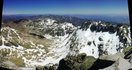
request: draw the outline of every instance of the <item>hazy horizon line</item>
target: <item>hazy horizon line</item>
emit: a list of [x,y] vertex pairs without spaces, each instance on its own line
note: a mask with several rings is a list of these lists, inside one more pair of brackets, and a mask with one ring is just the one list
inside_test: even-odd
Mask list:
[[95,16],[129,16],[129,14],[1,14],[4,15],[67,15],[72,16],[77,15],[80,16],[78,15],[83,16],[88,16],[86,15]]

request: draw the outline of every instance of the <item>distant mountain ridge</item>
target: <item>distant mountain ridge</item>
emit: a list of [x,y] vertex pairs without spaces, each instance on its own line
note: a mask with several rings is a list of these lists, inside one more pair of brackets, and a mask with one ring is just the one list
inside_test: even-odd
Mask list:
[[50,15],[46,14],[48,15],[3,15],[2,17],[4,22],[5,21],[13,20],[28,19],[32,19],[32,20],[40,18],[50,18],[56,20],[60,22],[68,22],[72,23],[76,26],[80,25],[86,21],[101,21],[99,20],[106,22],[114,24],[123,24],[130,25],[129,19],[130,18],[126,17],[125,18],[121,16],[122,17],[118,16],[120,17],[115,17],[103,16],[99,15],[101,16],[97,16],[93,15],[94,16],[90,15],[56,15],[48,14]]

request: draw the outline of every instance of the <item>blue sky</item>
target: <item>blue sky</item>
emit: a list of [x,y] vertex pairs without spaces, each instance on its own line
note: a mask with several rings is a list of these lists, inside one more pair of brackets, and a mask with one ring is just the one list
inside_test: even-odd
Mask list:
[[3,9],[3,14],[80,14],[101,15],[128,15],[128,5],[127,0],[4,0]]

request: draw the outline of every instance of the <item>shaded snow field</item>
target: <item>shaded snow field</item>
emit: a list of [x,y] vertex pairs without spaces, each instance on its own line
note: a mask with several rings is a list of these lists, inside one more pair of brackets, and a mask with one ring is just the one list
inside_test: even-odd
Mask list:
[[[117,53],[119,51],[115,50],[120,47],[119,46],[123,47],[123,43],[119,42],[119,38],[116,34],[116,32],[112,34],[111,34],[108,32],[90,32],[92,31],[88,28],[87,30],[78,29],[71,24],[66,24],[68,25],[64,25],[63,28],[65,29],[66,26],[71,26],[69,27],[75,28],[73,32],[74,33],[69,34],[66,34],[63,36],[52,37],[51,35],[47,34],[44,35],[46,38],[54,41],[52,47],[50,47],[48,48],[49,52],[47,53],[46,54],[45,50],[40,48],[41,47],[33,46],[37,48],[33,49],[25,49],[21,46],[16,47],[14,46],[5,46],[4,43],[5,40],[3,36],[1,39],[2,39],[2,46],[0,46],[0,50],[3,49],[9,49],[13,51],[17,51],[19,55],[17,56],[22,56],[22,60],[23,58],[26,65],[26,67],[30,67],[42,65],[43,67],[43,65],[47,65],[58,64],[61,59],[66,57],[69,54],[73,54],[86,53],[88,57],[89,56],[95,56],[93,57],[98,58],[99,56],[99,51],[98,46],[99,44],[103,44],[103,50],[106,50],[108,54],[108,55]],[[70,46],[72,42],[70,40],[73,36],[73,34],[75,34],[76,32],[76,38],[75,43],[78,43],[76,46],[75,45],[71,51]],[[36,55],[30,55],[31,57],[31,59],[28,59],[22,55],[25,54],[25,50],[27,53],[31,53],[38,52],[38,54]],[[49,19],[48,22],[53,23]],[[99,39],[99,38],[103,39],[101,42]],[[88,46],[88,42],[91,42],[90,46],[89,44]],[[75,52],[75,50],[78,50],[78,53]],[[20,39],[22,38],[17,34]],[[94,40],[94,44],[93,42]],[[32,44],[34,44],[33,42]]]

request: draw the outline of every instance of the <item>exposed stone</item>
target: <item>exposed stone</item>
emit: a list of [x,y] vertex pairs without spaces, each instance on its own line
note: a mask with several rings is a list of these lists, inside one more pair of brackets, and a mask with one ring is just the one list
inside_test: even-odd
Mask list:
[[130,69],[130,63],[126,60],[120,57],[119,59],[118,57],[118,59],[115,63],[108,67],[103,69],[99,69],[102,70],[126,70]]
[[5,62],[0,63],[0,67],[8,68],[9,69],[17,69],[19,67],[13,63],[9,61],[5,61]]
[[77,55],[79,56],[68,56],[65,58],[61,60],[60,59],[59,65],[57,70],[86,70],[91,67],[93,63],[94,63],[96,59],[94,57],[90,56],[86,56],[86,54],[82,53],[82,54]]

